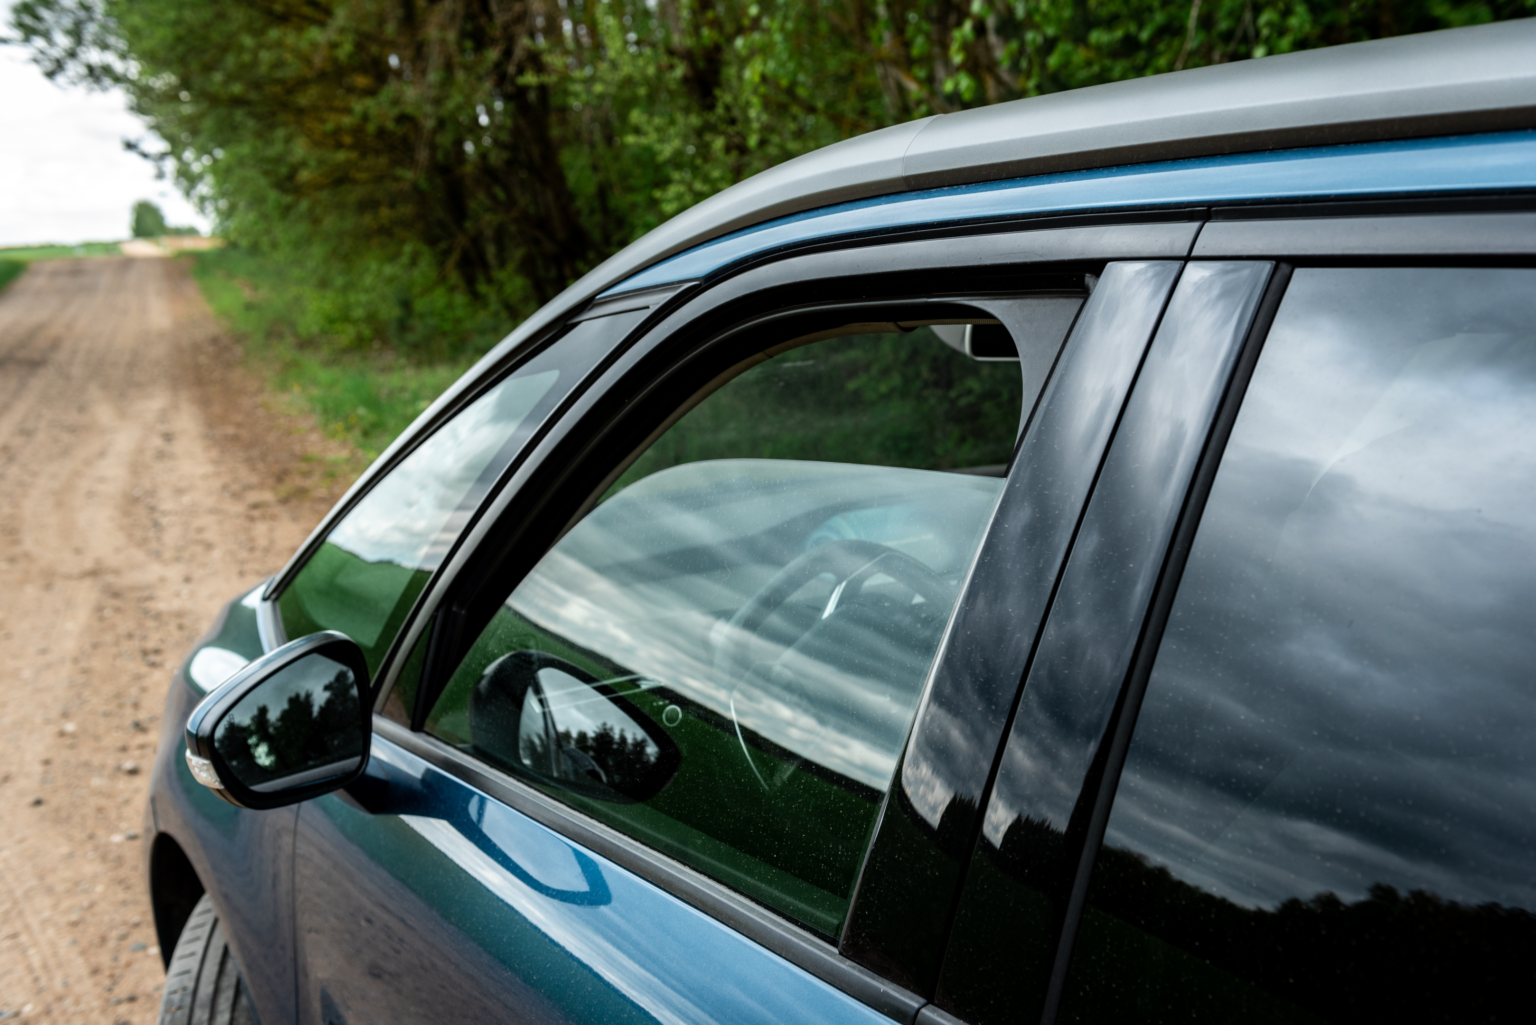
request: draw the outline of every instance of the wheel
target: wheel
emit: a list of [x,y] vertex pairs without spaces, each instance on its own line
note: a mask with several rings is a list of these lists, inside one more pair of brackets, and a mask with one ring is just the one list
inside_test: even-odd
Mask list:
[[168,969],[159,1016],[159,1025],[257,1025],[238,963],[226,943],[223,929],[209,896],[205,893],[196,905],[178,940]]

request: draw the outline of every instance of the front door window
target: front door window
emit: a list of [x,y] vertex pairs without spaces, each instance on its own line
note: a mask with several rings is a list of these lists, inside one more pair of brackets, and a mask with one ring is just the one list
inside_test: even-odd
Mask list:
[[640,454],[600,501],[509,594],[429,712],[427,730],[829,937],[840,928],[880,802],[887,789],[937,646],[1000,494],[1025,402],[1019,364],[965,353],[963,325],[901,333],[841,336],[791,348],[746,370],[690,410]]

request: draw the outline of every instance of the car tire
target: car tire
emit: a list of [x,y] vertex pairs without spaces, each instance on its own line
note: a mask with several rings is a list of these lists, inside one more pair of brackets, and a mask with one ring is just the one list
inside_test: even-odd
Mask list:
[[208,895],[204,894],[195,906],[178,939],[168,968],[159,1015],[159,1025],[257,1025],[239,965],[228,945],[217,913]]

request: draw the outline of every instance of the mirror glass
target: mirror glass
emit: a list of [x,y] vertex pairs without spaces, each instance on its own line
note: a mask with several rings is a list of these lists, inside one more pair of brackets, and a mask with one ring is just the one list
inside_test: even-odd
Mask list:
[[229,772],[243,785],[262,794],[342,776],[358,769],[367,749],[368,735],[361,708],[358,679],[352,669],[317,652],[300,658],[260,683],[230,709],[215,729],[214,744]]

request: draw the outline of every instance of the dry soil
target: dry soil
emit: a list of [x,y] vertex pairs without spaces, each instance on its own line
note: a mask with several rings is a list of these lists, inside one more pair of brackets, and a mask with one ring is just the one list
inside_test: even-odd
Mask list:
[[238,349],[219,330],[179,260],[104,258],[37,263],[0,295],[0,1018],[78,1023],[154,1022],[164,975],[146,898],[142,830],[148,771],[170,673],[188,645],[210,622],[219,605],[282,566],[333,497],[316,468],[336,453],[303,418],[274,407],[239,364]]

